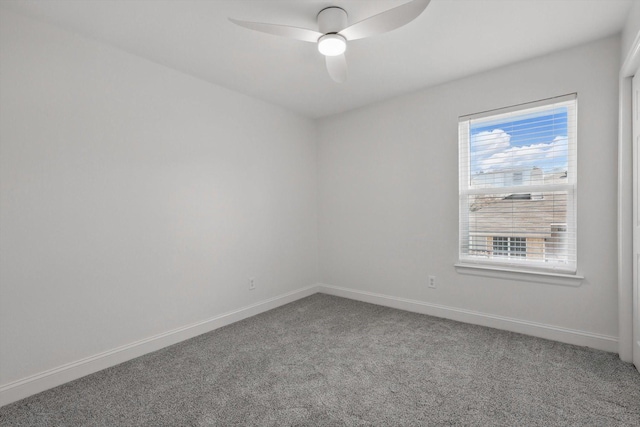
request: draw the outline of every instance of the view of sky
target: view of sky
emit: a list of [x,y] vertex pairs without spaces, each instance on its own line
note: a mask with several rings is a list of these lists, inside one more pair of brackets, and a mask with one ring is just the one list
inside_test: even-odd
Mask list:
[[568,160],[567,139],[568,117],[568,107],[552,107],[544,111],[533,114],[521,114],[513,115],[498,121],[487,122],[480,121],[470,126],[470,156],[471,174],[485,173],[508,169],[529,169],[536,167],[546,172],[567,170]]

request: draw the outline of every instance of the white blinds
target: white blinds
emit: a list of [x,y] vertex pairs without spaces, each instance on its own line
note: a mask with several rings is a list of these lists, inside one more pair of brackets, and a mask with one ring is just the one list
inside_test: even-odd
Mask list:
[[459,187],[460,209],[460,262],[473,262],[575,273],[577,257],[576,251],[577,123],[577,103],[576,94],[463,117],[459,121]]

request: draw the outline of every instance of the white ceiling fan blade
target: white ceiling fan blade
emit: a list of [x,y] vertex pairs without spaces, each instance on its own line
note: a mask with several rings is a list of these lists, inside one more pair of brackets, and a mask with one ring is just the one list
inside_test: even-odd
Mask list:
[[229,17],[230,21],[237,25],[253,30],[275,35],[291,38],[303,41],[316,43],[323,34],[316,31],[304,28],[294,27],[282,25],[245,21],[237,20]]
[[414,0],[405,4],[370,17],[354,24],[340,31],[339,34],[343,36],[348,40],[355,40],[384,33],[398,28],[407,24],[419,16],[429,4],[431,0]]
[[326,56],[326,64],[328,72],[331,77],[335,82],[342,83],[347,80],[347,67],[346,58],[344,54],[334,56]]

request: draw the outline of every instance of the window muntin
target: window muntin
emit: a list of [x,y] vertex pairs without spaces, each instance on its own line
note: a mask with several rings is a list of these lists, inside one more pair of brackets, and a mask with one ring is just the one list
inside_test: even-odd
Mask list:
[[577,103],[576,94],[459,118],[460,220],[460,261],[529,269],[549,270],[576,273],[576,249],[576,133]]
[[514,257],[526,257],[526,238],[522,237],[493,237],[493,256]]

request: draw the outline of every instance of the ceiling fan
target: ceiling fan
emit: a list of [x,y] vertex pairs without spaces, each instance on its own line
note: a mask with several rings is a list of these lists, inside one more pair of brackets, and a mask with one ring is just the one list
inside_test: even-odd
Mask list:
[[432,0],[413,0],[402,5],[370,17],[351,25],[347,21],[347,12],[342,8],[333,6],[322,9],[317,16],[318,30],[266,23],[243,21],[229,18],[231,22],[243,27],[266,33],[295,39],[308,42],[317,43],[318,51],[325,56],[328,73],[334,81],[341,83],[347,80],[347,65],[345,55],[347,42],[377,35],[396,29],[409,23],[419,16]]

